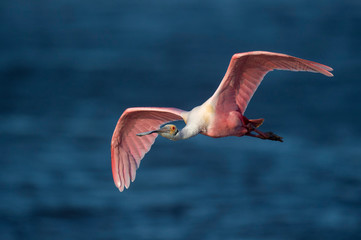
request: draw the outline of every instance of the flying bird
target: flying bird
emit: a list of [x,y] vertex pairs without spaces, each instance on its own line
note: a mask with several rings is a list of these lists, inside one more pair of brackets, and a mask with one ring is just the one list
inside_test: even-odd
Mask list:
[[[196,135],[201,134],[215,138],[230,136],[249,136],[257,138],[282,142],[282,137],[270,132],[263,132],[258,129],[265,119],[249,119],[245,117],[244,113],[251,98],[266,74],[275,69],[281,70],[304,71],[320,73],[332,78],[332,68],[318,63],[283,54],[261,51],[252,51],[254,52],[238,53],[233,55],[227,70],[220,84],[212,96],[201,105],[194,108],[190,111],[185,111],[177,108],[159,107],[136,107],[126,109],[117,122],[111,141],[111,156],[113,179],[117,188],[122,191],[130,185],[135,179],[137,170],[143,157],[150,149],[158,135],[171,140],[178,140],[187,139]],[[186,124],[184,128],[180,130],[168,122],[183,120]]]

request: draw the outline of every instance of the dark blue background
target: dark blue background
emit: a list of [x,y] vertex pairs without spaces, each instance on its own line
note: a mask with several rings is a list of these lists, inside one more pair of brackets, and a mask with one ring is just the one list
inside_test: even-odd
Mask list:
[[[49,1],[3,0],[0,4],[0,143],[1,149],[0,168],[0,239],[7,239],[361,239],[361,98],[359,73],[361,68],[361,4],[360,0],[308,1],[298,0],[248,1],[189,1],[164,0],[160,1],[78,0]],[[334,68],[334,79],[313,73],[273,72],[268,75],[255,95],[245,114],[250,118],[266,118],[261,130],[274,132],[285,138],[285,143],[259,140],[247,137],[215,139],[199,136],[185,141],[173,142],[160,138],[143,160],[135,181],[127,191],[120,193],[113,184],[110,161],[110,139],[118,118],[126,108],[136,106],[171,106],[188,110],[204,101],[214,92],[225,72],[232,54],[252,50],[264,50],[285,53],[326,64]]]

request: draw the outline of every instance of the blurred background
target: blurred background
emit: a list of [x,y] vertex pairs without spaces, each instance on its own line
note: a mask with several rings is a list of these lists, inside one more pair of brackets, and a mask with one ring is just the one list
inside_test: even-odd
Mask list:
[[[220,1],[160,0],[156,1],[76,0],[47,1],[3,0],[0,4],[0,148],[0,239],[259,239],[361,239],[361,101],[359,72],[361,67],[361,4],[360,0],[308,1],[300,0]],[[215,139],[199,136],[177,143],[160,138],[143,160],[136,179],[129,190],[120,193],[113,184],[110,161],[110,140],[117,120],[126,108],[137,106],[168,106],[189,110],[209,98],[221,81],[233,53],[262,50],[284,53],[326,64],[334,68],[334,79],[312,73],[277,71],[268,74],[248,107],[246,114],[248,118],[266,118],[261,130],[274,132],[284,138],[284,143],[260,140],[247,137]]]

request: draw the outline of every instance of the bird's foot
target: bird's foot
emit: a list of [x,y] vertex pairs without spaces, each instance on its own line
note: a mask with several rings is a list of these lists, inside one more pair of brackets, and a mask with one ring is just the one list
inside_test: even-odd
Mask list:
[[264,140],[269,140],[283,142],[283,138],[277,135],[272,132],[265,132],[265,133],[260,131],[256,129],[252,130],[257,133],[257,135],[252,133],[245,134],[248,136],[256,137]]
[[272,132],[267,132],[265,133],[266,137],[267,138],[263,138],[266,139],[274,141],[278,141],[283,142],[283,138],[277,135]]

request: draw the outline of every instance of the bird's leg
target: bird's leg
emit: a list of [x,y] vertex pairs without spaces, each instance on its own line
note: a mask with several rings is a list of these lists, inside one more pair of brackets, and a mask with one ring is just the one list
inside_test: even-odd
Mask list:
[[[270,140],[283,142],[282,137],[281,137],[277,135],[272,132],[265,132],[265,133],[257,129],[263,123],[264,119],[249,119],[244,116],[243,115],[241,119],[242,123],[243,127],[244,127],[248,130],[246,134],[245,135],[253,137],[255,137],[266,140],[266,139]],[[254,132],[258,134],[251,133]]]

